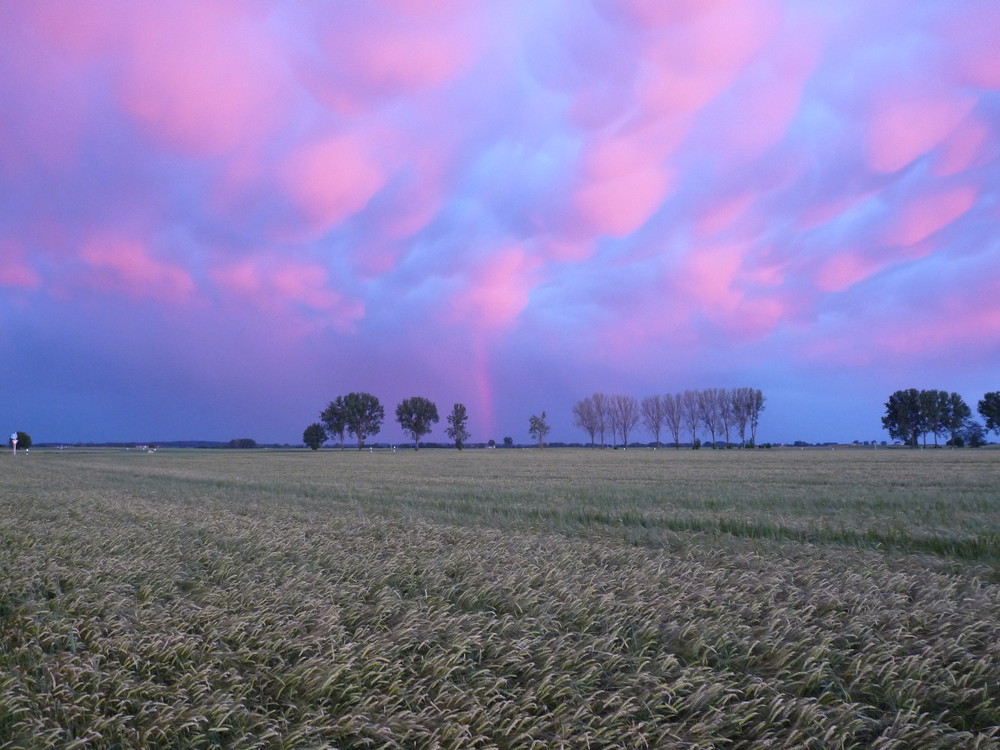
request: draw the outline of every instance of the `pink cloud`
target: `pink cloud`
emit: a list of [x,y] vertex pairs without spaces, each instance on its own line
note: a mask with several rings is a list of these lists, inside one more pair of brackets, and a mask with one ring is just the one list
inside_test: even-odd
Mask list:
[[946,38],[950,43],[949,49],[952,68],[960,80],[967,85],[988,89],[1000,89],[1000,47],[996,44],[1000,33],[1000,8],[994,0],[970,0],[958,5],[949,5],[943,24]]
[[[726,2],[703,3],[661,3],[662,11],[643,11],[640,18],[652,12],[660,22],[670,23],[664,33],[653,35],[639,51],[645,61],[644,74],[639,86],[639,99],[649,111],[666,114],[691,114],[703,108],[729,86],[747,67],[775,32],[778,18],[776,4],[768,0],[741,2]],[[636,14],[637,5],[630,3],[627,9]]]
[[762,264],[754,260],[753,255],[761,255],[760,251],[743,244],[701,246],[694,249],[686,256],[673,284],[678,293],[682,295],[686,306],[699,316],[723,331],[751,339],[756,339],[770,332],[778,325],[789,310],[789,301],[779,288],[784,280],[784,268],[774,264]]
[[885,267],[889,262],[885,259],[880,259],[868,254],[851,251],[840,251],[821,265],[816,273],[815,282],[818,288],[827,292],[840,292],[865,279]]
[[41,283],[41,276],[25,261],[25,252],[23,246],[13,241],[0,239],[0,286],[17,287],[28,289],[37,289]]
[[920,196],[902,205],[894,214],[885,230],[885,242],[896,245],[913,245],[922,241],[955,221],[973,206],[977,198],[977,191],[969,185],[951,188],[934,190],[932,193]]
[[970,112],[977,102],[975,98],[958,90],[922,85],[904,85],[898,82],[876,94],[866,136],[866,157],[871,170],[881,173],[896,172],[940,145]]
[[478,329],[488,331],[498,331],[510,326],[527,306],[530,292],[538,282],[541,261],[517,245],[496,251],[473,271],[465,283],[464,288],[452,301],[448,317],[454,322],[469,322]]
[[329,287],[329,273],[324,267],[312,263],[269,259],[264,255],[233,263],[221,263],[210,271],[210,278],[223,291],[266,311],[285,311],[304,308],[315,313],[321,313],[331,326],[338,330],[349,331],[364,314],[364,307],[361,302],[349,300]]
[[418,4],[402,0],[400,2],[353,4],[348,11],[333,14],[318,35],[324,58],[307,63],[302,72],[304,79],[320,100],[341,114],[357,116],[367,112],[387,98],[427,91],[449,84],[468,69],[483,45],[482,7],[459,1]]
[[995,155],[995,147],[990,143],[991,129],[973,114],[964,120],[940,146],[937,157],[932,166],[933,173],[940,177],[950,176],[984,164],[991,156]]
[[621,237],[632,233],[642,226],[660,206],[672,187],[672,172],[660,163],[663,143],[658,143],[644,131],[594,139],[586,146],[581,156],[582,180],[571,199],[577,215],[594,231],[613,236]]
[[722,201],[706,208],[697,218],[694,225],[695,232],[701,236],[707,236],[717,234],[732,227],[747,212],[754,202],[755,196],[751,194],[746,194]]
[[279,168],[279,180],[292,202],[310,223],[322,230],[327,229],[361,210],[384,184],[386,178],[365,138],[351,133],[346,133],[298,146]]
[[101,288],[121,292],[133,297],[157,299],[165,302],[180,303],[189,301],[195,290],[195,284],[189,273],[184,269],[156,259],[142,242],[114,233],[93,235],[80,249],[80,259],[94,272],[90,282]]
[[265,8],[227,0],[205,3],[192,0],[180,0],[167,4],[127,4],[115,20],[122,25],[123,43],[128,53],[127,63],[121,67],[119,94],[125,108],[151,136],[168,147],[196,157],[223,154],[244,145],[258,143],[282,122],[289,105],[287,69],[275,37],[265,28]]

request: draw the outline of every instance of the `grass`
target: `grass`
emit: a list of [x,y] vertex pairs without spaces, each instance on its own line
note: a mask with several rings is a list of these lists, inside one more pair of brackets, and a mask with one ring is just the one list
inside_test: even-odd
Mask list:
[[655,747],[996,748],[1000,741],[1000,451],[548,451],[292,452],[167,451],[154,454],[75,450],[0,457],[0,748],[252,747],[629,748]]

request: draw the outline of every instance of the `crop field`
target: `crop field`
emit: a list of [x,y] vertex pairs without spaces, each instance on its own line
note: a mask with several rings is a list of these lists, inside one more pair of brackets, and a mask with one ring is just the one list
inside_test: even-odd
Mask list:
[[44,451],[0,456],[0,748],[1000,748],[1000,450],[589,451],[579,450],[327,451]]

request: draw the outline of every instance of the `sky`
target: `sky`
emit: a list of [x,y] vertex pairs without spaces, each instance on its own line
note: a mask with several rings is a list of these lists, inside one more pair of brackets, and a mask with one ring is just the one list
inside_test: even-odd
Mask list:
[[443,421],[427,439],[444,441],[444,417],[456,401],[468,406],[471,441],[529,441],[528,418],[545,410],[555,441],[585,441],[572,422],[571,405],[596,391],[642,396],[713,387],[755,386],[767,397],[758,442],[883,440],[880,418],[890,392],[910,387],[957,391],[972,405],[1000,384],[1000,4],[993,0],[367,0],[171,0],[34,0],[0,5],[0,424],[44,442],[254,439],[293,445],[336,395],[365,390],[380,398],[388,416],[377,441],[403,441],[394,406],[406,396],[435,400]]

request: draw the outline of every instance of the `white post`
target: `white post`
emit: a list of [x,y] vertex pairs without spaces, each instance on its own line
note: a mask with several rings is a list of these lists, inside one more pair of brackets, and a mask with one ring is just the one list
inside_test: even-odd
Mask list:
[[16,456],[16,448],[18,440],[17,432],[13,432],[10,437],[12,444],[12,451]]

